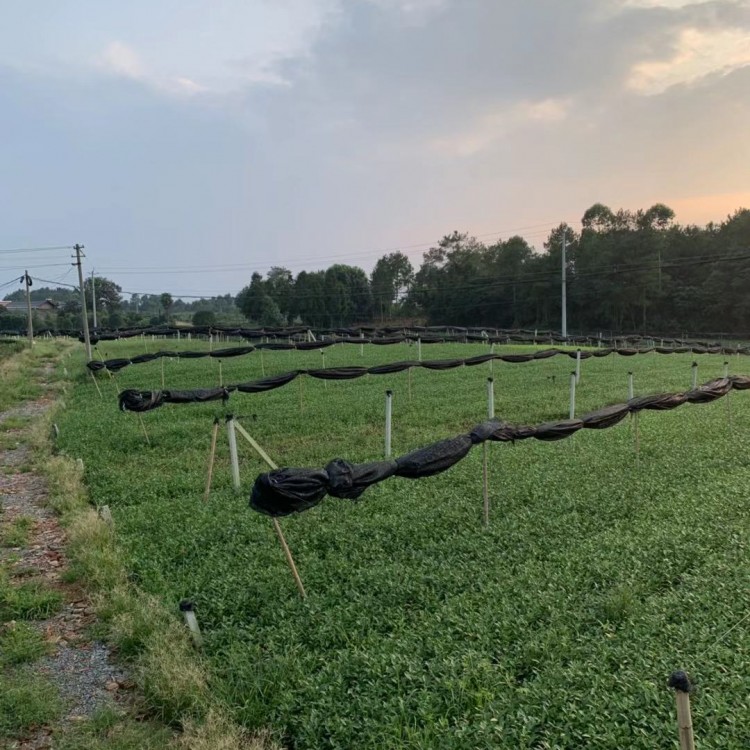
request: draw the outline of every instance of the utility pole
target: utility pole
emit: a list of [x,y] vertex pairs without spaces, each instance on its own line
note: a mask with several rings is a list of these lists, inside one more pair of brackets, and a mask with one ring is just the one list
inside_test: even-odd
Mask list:
[[91,282],[92,290],[91,294],[92,298],[93,325],[95,331],[97,327],[97,315],[96,304],[95,281],[94,270],[92,267],[91,276]]
[[561,290],[562,294],[561,307],[562,311],[561,318],[561,335],[563,339],[567,339],[567,301],[566,278],[566,248],[567,244],[566,231],[567,227],[563,226],[562,249],[562,271]]
[[30,294],[30,288],[32,282],[27,270],[26,269],[23,280],[25,283],[25,292],[27,308],[27,328],[29,344],[32,349],[34,344],[33,337],[33,324],[31,303]]
[[87,360],[91,361],[92,355],[88,323],[85,294],[81,262],[83,246],[77,243],[74,247],[76,254],[76,261],[73,265],[77,266],[79,281],[80,292],[82,312],[82,320]]

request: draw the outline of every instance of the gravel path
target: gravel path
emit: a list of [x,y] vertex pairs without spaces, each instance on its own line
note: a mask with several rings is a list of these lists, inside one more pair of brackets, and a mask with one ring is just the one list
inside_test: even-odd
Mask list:
[[[68,567],[65,551],[65,533],[55,513],[47,504],[48,491],[43,477],[30,469],[31,449],[24,443],[26,427],[4,431],[4,435],[16,440],[15,448],[0,449],[0,523],[5,525],[22,516],[33,519],[28,543],[18,548],[0,548],[0,565],[8,566],[14,581],[39,580],[63,593],[64,605],[52,618],[33,623],[44,635],[52,649],[50,654],[28,667],[36,674],[42,675],[56,685],[66,708],[65,721],[74,721],[91,716],[99,709],[117,700],[121,690],[131,686],[124,673],[110,662],[110,651],[104,643],[90,640],[88,629],[95,618],[90,602],[78,586],[65,582],[62,575]],[[52,399],[42,398],[0,413],[0,424],[11,418],[25,418],[31,420],[42,416],[52,405]],[[43,728],[16,745],[19,749],[36,750],[52,747],[49,730]]]

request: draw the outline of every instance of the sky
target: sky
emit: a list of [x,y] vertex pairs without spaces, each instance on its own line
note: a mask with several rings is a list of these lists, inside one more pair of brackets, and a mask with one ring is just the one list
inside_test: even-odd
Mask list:
[[257,272],[282,264],[296,273],[343,261],[370,269],[381,254],[402,248],[417,266],[425,249],[456,229],[489,241],[520,234],[539,249],[551,228],[564,220],[578,228],[585,209],[597,202],[635,210],[662,201],[674,209],[681,224],[720,221],[750,199],[750,0],[213,0],[132,0],[122,3],[87,0],[0,0],[0,284],[28,265],[36,277],[76,283],[67,250],[6,254],[8,249],[84,244],[86,269],[116,280],[128,292],[184,295],[235,293]]

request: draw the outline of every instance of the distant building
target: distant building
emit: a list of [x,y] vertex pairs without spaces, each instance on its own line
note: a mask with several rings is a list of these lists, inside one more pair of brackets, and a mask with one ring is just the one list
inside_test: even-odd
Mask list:
[[[40,317],[45,317],[54,315],[60,306],[59,304],[49,299],[41,301],[31,301],[31,309]],[[20,301],[0,300],[0,307],[9,313],[14,314],[26,314],[27,310],[27,306],[25,301]]]

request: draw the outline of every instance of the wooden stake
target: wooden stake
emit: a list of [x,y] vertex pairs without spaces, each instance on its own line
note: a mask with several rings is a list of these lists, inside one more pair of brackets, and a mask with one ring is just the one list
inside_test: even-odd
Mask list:
[[695,750],[695,746],[691,715],[689,693],[691,687],[688,676],[685,672],[680,671],[672,674],[668,683],[669,687],[675,688],[676,707],[680,750]]
[[[291,552],[286,541],[277,518],[272,518],[273,526],[283,550],[299,591],[301,598],[306,598],[306,593]],[[239,423],[236,423],[237,430],[249,443],[271,469],[275,470],[279,468],[263,449]]]
[[211,442],[209,459],[206,486],[203,499],[205,503],[208,499],[210,494],[215,457],[216,446],[219,427],[219,421],[217,417],[214,421],[213,425]]
[[104,398],[100,388],[95,376],[93,372],[89,371],[93,381],[95,385],[100,398]]
[[[322,357],[322,366],[324,370],[326,366],[325,363],[325,352],[321,348],[320,352]],[[324,379],[324,388],[327,389],[327,379]]]
[[576,384],[580,381],[581,357],[581,351],[579,347],[576,351],[576,368],[575,372],[576,378]]
[[495,416],[494,389],[494,381],[491,377],[487,379],[488,412],[488,417],[492,420]]
[[632,400],[634,397],[634,381],[632,372],[628,372],[628,400]]
[[145,424],[141,414],[139,412],[138,414],[138,418],[144,434],[146,441],[150,448],[151,444],[148,434],[146,430]]
[[161,384],[163,390],[165,387],[165,370],[164,357],[161,357]]
[[696,389],[697,387],[698,366],[698,362],[693,362],[691,367],[692,371],[692,389]]

